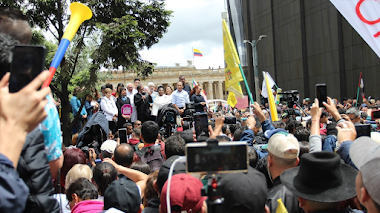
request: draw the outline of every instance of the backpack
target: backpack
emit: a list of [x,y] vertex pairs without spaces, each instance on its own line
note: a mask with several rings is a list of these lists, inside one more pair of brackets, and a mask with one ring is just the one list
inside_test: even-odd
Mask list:
[[159,170],[161,167],[161,166],[165,160],[160,151],[161,147],[161,145],[159,144],[155,144],[155,145],[148,147],[144,147],[143,149],[136,151],[136,153],[140,158],[141,161],[148,164],[150,167],[152,172]]
[[130,146],[134,149],[135,153],[137,151],[139,151],[139,149],[138,145],[142,143],[140,142],[134,145],[132,145]]

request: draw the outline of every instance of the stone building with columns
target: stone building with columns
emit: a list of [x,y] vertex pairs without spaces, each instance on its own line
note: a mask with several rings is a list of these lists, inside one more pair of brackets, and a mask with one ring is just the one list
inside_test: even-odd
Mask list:
[[[224,68],[212,69],[197,69],[191,66],[185,67],[177,67],[156,67],[153,73],[148,77],[143,80],[141,78],[141,82],[145,87],[149,82],[153,82],[157,86],[170,86],[174,89],[176,88],[176,84],[179,80],[179,76],[184,75],[187,83],[191,86],[192,80],[193,78],[206,92],[208,100],[215,99],[222,99],[227,100],[227,94],[225,88],[225,73]],[[132,71],[110,71],[110,75],[106,82],[111,83],[116,87],[118,83],[122,83],[126,86],[127,83],[133,83],[134,79],[139,77]]]

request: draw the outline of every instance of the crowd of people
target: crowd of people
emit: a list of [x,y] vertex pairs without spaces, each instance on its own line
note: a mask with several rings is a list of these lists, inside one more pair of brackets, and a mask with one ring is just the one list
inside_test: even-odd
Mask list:
[[[341,103],[336,99],[327,98],[321,109],[318,98],[312,102],[308,97],[295,108],[284,101],[276,106],[280,116],[277,121],[272,120],[268,105],[255,103],[245,109],[240,110],[219,104],[213,109],[208,108],[201,94],[201,87],[191,88],[185,81],[185,77],[180,75],[176,90],[150,83],[145,88],[138,79],[126,85],[120,84],[115,88],[110,84],[103,85],[100,95],[94,88],[92,94],[87,96],[85,106],[79,113],[81,102],[76,95],[81,92],[81,88],[76,88],[71,99],[72,113],[81,115],[77,123],[79,134],[74,135],[71,146],[62,145],[58,114],[49,88],[38,89],[49,76],[47,71],[43,72],[20,91],[10,94],[8,89],[10,56],[13,47],[18,44],[28,45],[32,32],[26,18],[21,12],[8,8],[0,8],[0,212],[71,212],[75,213],[108,212],[148,213],[153,212],[224,212],[228,213],[279,212],[380,212],[380,144],[377,134],[380,121],[371,117],[371,112],[380,109],[379,101],[371,98],[362,100],[362,105],[351,99],[344,99]],[[200,141],[215,142],[243,141],[247,143],[247,152],[240,155],[247,155],[247,169],[243,172],[216,174],[209,180],[205,174],[189,174],[184,163],[186,144]],[[192,101],[195,112],[208,113],[208,136],[195,134],[191,125],[184,125],[188,106]],[[168,108],[177,115],[170,134],[164,134],[162,122],[162,108]],[[356,125],[372,124],[372,136],[357,137]],[[126,104],[132,105],[132,115],[123,114],[121,108]],[[201,192],[204,186],[209,186],[208,195],[217,190],[218,197],[206,196]],[[236,123],[225,124],[226,117],[236,116]],[[125,136],[120,133],[120,128],[127,130]]]

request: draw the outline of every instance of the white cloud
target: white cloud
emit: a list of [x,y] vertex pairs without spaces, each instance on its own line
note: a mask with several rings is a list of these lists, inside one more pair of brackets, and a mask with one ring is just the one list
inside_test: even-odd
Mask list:
[[202,51],[204,57],[195,57],[195,65],[197,69],[224,66],[222,27],[222,22],[221,13],[225,11],[223,0],[194,0],[190,1],[186,0],[166,0],[166,8],[173,11],[173,16],[171,19],[171,24],[168,31],[158,43],[148,50],[140,51],[142,58],[155,63],[159,66],[173,66],[177,63],[180,63],[182,67],[187,65],[187,60],[193,60],[192,47]]

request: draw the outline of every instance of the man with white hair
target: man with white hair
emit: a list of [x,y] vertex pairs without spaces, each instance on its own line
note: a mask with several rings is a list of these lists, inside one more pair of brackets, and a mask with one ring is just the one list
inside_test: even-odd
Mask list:
[[130,103],[133,109],[133,111],[131,117],[131,122],[135,122],[137,119],[137,111],[136,107],[134,103],[134,96],[137,92],[136,88],[135,90],[134,88],[134,84],[130,83],[128,83],[127,86],[127,94],[126,96],[130,99]]
[[154,102],[154,98],[158,96],[158,92],[156,90],[156,86],[153,82],[149,82],[148,85],[149,89],[151,93],[151,95],[153,99]]

